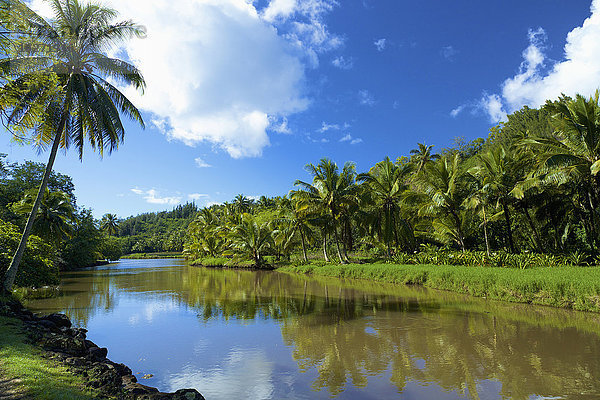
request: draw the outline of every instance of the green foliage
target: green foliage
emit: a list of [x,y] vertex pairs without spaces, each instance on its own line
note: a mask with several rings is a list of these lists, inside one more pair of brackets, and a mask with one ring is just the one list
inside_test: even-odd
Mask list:
[[101,259],[104,259],[110,261],[116,261],[120,259],[123,254],[121,242],[118,238],[112,237],[105,237],[100,241],[99,251],[101,255]]
[[61,255],[65,269],[74,269],[92,266],[99,260],[104,259],[101,253],[103,239],[103,235],[98,228],[90,210],[83,209],[78,215],[76,224],[74,228],[72,237],[64,246]]
[[[55,262],[57,257],[55,249],[36,236],[31,236],[27,244],[27,246],[21,267],[18,272],[15,283],[18,286],[29,286],[38,287],[48,285],[56,285],[59,281],[59,272]],[[17,247],[21,236],[21,233],[15,225],[0,220],[0,276],[4,274]]]

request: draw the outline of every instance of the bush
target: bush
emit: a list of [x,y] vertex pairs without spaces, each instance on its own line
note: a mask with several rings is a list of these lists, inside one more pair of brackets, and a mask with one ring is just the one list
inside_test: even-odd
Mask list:
[[116,261],[120,259],[123,254],[121,242],[118,238],[114,237],[105,237],[102,241],[100,247],[100,251],[102,258],[111,261]]
[[[54,249],[37,236],[31,235],[28,240],[27,246],[16,276],[15,286],[22,287],[37,287],[49,285],[57,285],[59,282],[59,270],[55,263],[56,257],[56,253]],[[21,234],[15,225],[0,220],[0,276],[4,277],[4,275],[17,248],[21,237]]]

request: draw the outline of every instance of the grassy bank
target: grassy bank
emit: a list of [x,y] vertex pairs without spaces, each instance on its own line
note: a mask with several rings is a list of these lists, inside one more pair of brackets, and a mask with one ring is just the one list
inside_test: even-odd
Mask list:
[[436,289],[445,290],[498,300],[553,306],[578,310],[600,312],[600,268],[588,267],[534,268],[524,270],[505,268],[493,268],[453,266],[380,264],[367,264],[359,265],[352,264],[348,265],[301,266],[283,267],[278,271],[358,279],[363,279],[402,284],[417,284]]
[[42,350],[28,343],[26,335],[22,330],[22,321],[18,319],[0,316],[0,377],[0,391],[8,398],[56,399],[97,399],[99,394],[85,387],[85,382],[78,376],[68,372],[66,368],[48,360],[42,357]]
[[126,255],[121,257],[121,259],[161,259],[178,258],[182,258],[185,256],[180,252],[159,252],[155,253],[134,253]]

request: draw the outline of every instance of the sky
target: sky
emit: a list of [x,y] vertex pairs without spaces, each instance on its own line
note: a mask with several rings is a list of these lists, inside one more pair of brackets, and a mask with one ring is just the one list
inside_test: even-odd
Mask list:
[[[458,136],[468,140],[487,136],[490,128],[506,119],[506,115],[526,105],[536,107],[562,93],[591,95],[600,85],[600,0],[489,0],[485,1],[321,0],[107,0],[102,3],[119,10],[121,20],[130,19],[144,26],[148,34],[112,50],[110,55],[132,62],[141,70],[148,84],[143,95],[127,87],[122,88],[143,114],[146,130],[126,120],[126,139],[116,152],[101,158],[88,147],[81,162],[74,148],[58,155],[54,170],[72,176],[78,204],[92,209],[97,218],[110,211],[121,217],[168,209],[192,200],[200,206],[229,201],[239,193],[249,197],[287,195],[296,179],[311,180],[303,166],[327,156],[341,165],[350,160],[363,172],[388,155],[392,159],[408,154],[419,143],[434,144],[436,151],[452,145]],[[0,153],[7,153],[10,162],[46,161],[49,154],[12,142],[10,133],[0,130]],[[52,14],[45,0],[31,0],[31,7],[49,19]]]

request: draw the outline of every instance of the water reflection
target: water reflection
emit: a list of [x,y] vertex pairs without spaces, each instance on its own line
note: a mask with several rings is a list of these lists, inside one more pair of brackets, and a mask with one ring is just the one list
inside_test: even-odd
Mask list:
[[[152,383],[166,390],[195,386],[209,398],[326,398],[332,395],[341,398],[385,398],[397,396],[424,398],[503,398],[526,399],[542,396],[558,396],[562,398],[594,398],[600,396],[600,315],[493,302],[415,288],[264,272],[200,269],[169,260],[130,260],[108,268],[76,272],[65,277],[59,298],[31,301],[30,306],[41,311],[65,310],[79,325],[87,326],[94,322],[93,332],[104,329],[108,331],[102,343],[111,349],[111,357],[121,354],[124,362],[156,375]],[[153,351],[135,353],[121,344],[130,332],[140,346]]]

